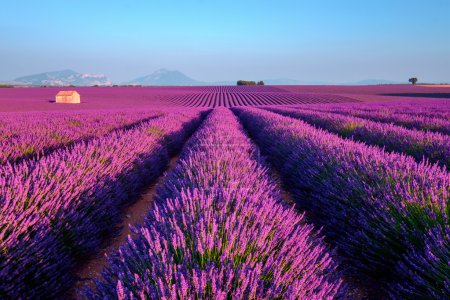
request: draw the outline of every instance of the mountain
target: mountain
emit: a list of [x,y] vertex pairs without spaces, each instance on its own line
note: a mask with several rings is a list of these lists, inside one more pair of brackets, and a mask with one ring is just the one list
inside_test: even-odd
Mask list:
[[209,85],[208,83],[200,81],[195,80],[178,71],[174,70],[160,69],[151,74],[137,78],[131,81],[126,83],[127,84],[135,85],[154,86],[186,86],[205,85]]
[[86,74],[78,73],[72,70],[64,70],[60,71],[48,72],[43,73],[25,76],[14,79],[14,83],[18,85],[53,86],[63,86],[74,85],[76,86],[111,85],[111,83],[105,75],[99,74]]
[[[160,69],[149,75],[137,78],[129,82],[124,83],[127,84],[135,85],[154,86],[195,86],[201,85],[205,86],[218,85],[236,85],[236,81],[223,81],[211,82],[199,81],[191,78],[180,72],[175,70]],[[267,79],[263,80],[266,85],[289,85],[306,84],[300,81],[292,79],[283,79]],[[317,82],[308,82],[307,84],[324,84]]]
[[[79,86],[91,86],[95,85],[104,86],[113,85],[106,76],[101,74],[86,74],[78,73],[72,70],[61,70],[63,71],[48,72],[20,77],[8,82],[0,82],[0,84],[33,86],[66,86],[70,85]],[[201,86],[224,85],[236,85],[236,81],[224,81],[208,82],[192,79],[181,72],[176,70],[160,69],[151,74],[137,78],[123,84],[132,85],[155,86]],[[276,79],[262,79],[266,85],[366,85],[389,84],[399,84],[405,82],[376,79],[371,79],[354,82],[346,82],[336,83],[313,81],[302,81],[286,78],[278,78]]]

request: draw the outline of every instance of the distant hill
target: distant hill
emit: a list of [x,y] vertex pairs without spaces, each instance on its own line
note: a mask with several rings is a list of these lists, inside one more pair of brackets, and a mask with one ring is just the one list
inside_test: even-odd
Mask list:
[[377,79],[370,79],[353,82],[339,82],[335,83],[331,82],[315,81],[301,81],[293,79],[268,79],[264,81],[266,85],[369,85],[392,84],[405,84],[406,82]]
[[[63,71],[48,72],[20,77],[10,81],[0,82],[0,84],[7,85],[42,86],[66,86],[70,85],[79,86],[91,86],[95,85],[104,86],[108,86],[113,84],[105,75],[99,74],[85,74],[76,72],[72,70],[61,70]],[[140,77],[121,84],[128,85],[157,86],[201,86],[224,85],[236,85],[236,81],[218,81],[214,82],[202,81],[194,79],[177,70],[169,70],[162,68],[148,75]],[[390,84],[404,84],[408,82],[377,79],[370,79],[353,82],[334,83],[317,81],[303,81],[287,78],[279,78],[275,79],[262,79],[265,85],[367,85]],[[250,78],[247,80],[253,80],[257,81],[262,80],[259,78]]]
[[233,86],[237,84],[237,81],[218,81],[216,82],[207,82],[206,85],[214,86],[218,85],[216,86]]
[[66,86],[70,85],[81,86],[86,86],[101,85],[99,86],[111,85],[111,83],[105,75],[99,74],[86,74],[78,73],[72,70],[63,70],[61,71],[47,72],[43,73],[25,76],[14,79],[12,82],[17,85],[54,86]]
[[366,79],[368,80],[364,80],[355,82],[342,83],[339,85],[371,85],[390,84],[407,84],[408,82],[386,80],[380,79]]
[[263,79],[265,85],[296,85],[301,84],[301,82],[297,80],[291,79],[282,78],[278,79]]
[[135,85],[154,86],[187,86],[204,85],[208,85],[208,83],[200,81],[195,80],[178,71],[174,70],[160,69],[151,74],[137,78],[131,81],[126,83],[127,84]]
[[[196,80],[189,77],[183,73],[179,71],[175,70],[159,69],[152,74],[140,77],[133,80],[124,84],[138,85],[151,86],[199,86],[222,85],[236,85],[236,81],[226,81],[208,82]],[[302,84],[302,82],[292,79],[265,79],[264,82],[268,85],[291,85]],[[312,84],[321,84],[319,83],[309,83]]]

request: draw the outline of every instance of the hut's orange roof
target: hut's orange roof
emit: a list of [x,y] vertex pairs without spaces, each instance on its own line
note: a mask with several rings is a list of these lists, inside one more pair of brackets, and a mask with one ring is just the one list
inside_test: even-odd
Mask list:
[[58,92],[57,96],[71,96],[76,94],[80,95],[75,91],[61,91],[59,92]]

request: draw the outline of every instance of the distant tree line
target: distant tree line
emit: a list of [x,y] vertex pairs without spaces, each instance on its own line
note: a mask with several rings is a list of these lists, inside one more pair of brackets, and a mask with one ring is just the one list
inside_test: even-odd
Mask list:
[[238,80],[237,83],[238,86],[245,85],[253,86],[256,85],[264,85],[264,83],[265,82],[261,81],[256,82],[254,81]]

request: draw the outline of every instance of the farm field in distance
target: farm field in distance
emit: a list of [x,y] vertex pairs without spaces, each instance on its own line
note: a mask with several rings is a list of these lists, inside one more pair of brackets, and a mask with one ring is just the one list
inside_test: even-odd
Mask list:
[[[0,88],[0,299],[411,299],[447,299],[450,292],[450,85],[393,85],[315,86],[311,85],[124,87],[46,87]],[[62,90],[76,90],[81,96],[81,104],[55,104],[55,95]]]
[[[450,99],[450,85],[443,86],[435,85],[424,86],[398,85],[344,86],[319,86],[315,85],[307,86],[292,86],[172,86],[168,87],[158,86],[151,87],[147,86],[139,87],[76,87],[75,89],[81,93],[83,99],[81,104],[73,106],[66,106],[54,105],[55,96],[62,88],[56,87],[0,88],[0,112],[51,111],[70,111],[92,109],[132,108],[154,106],[160,104],[167,105],[168,102],[174,105],[206,107],[225,106],[230,107],[248,105],[283,105],[327,102],[327,99],[319,98],[333,96],[331,102],[373,101],[380,102],[389,101]],[[277,101],[281,96],[286,99]],[[75,88],[65,88],[70,90]]]

